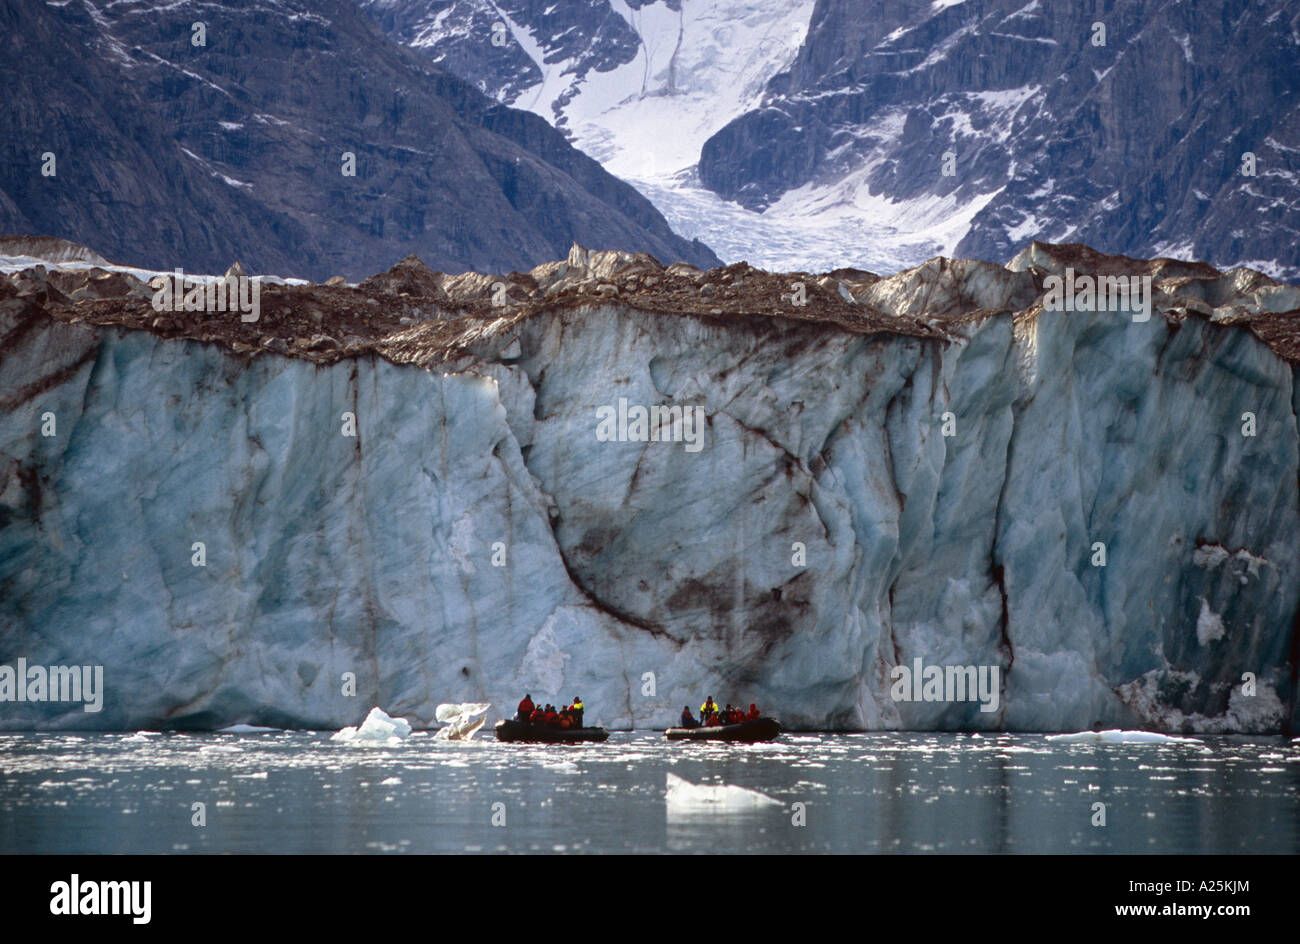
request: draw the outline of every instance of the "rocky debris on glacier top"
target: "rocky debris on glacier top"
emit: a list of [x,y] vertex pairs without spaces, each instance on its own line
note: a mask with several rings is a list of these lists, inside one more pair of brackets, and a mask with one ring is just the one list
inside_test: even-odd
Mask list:
[[[261,317],[250,323],[228,313],[154,310],[152,287],[135,273],[70,244],[44,247],[54,257],[0,279],[0,350],[42,316],[66,323],[149,331],[164,337],[222,344],[241,355],[272,353],[324,364],[373,353],[393,362],[429,366],[496,354],[510,344],[522,322],[544,313],[614,305],[656,316],[688,316],[733,325],[754,325],[766,319],[781,319],[860,334],[886,333],[951,341],[965,322],[1002,315],[1031,320],[1044,310],[1045,280],[1073,269],[1074,275],[1151,277],[1153,308],[1174,325],[1194,314],[1220,324],[1247,327],[1290,363],[1300,363],[1300,290],[1250,269],[1218,270],[1209,265],[1163,258],[1147,260],[1104,254],[1082,245],[1033,243],[1004,266],[984,261],[937,258],[886,278],[855,268],[819,274],[765,272],[742,262],[705,271],[680,262],[666,267],[645,253],[589,250],[574,244],[566,259],[545,263],[528,272],[447,274],[430,269],[414,254],[354,286],[334,278],[327,284],[290,284],[279,278],[259,277]],[[27,239],[24,258],[43,249]],[[225,276],[243,276],[237,262]],[[75,268],[60,267],[65,259],[78,260]]]

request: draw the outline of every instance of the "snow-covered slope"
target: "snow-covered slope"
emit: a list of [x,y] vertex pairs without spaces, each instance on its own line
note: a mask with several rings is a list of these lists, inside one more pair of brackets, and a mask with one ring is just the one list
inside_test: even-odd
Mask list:
[[[699,239],[728,261],[744,260],[774,271],[827,269],[849,264],[887,271],[926,259],[937,243],[927,237],[897,252],[892,244],[899,224],[879,219],[853,219],[834,224],[844,213],[807,206],[762,215],[723,199],[701,185],[695,167],[705,140],[759,103],[769,80],[792,61],[804,37],[815,0],[632,0],[586,0],[569,4],[475,0],[362,0],[361,6],[394,36],[507,104],[533,111],[562,129],[576,146],[649,197],[677,233]],[[490,41],[493,24],[501,24],[505,46],[493,47]],[[901,222],[910,217],[906,207],[890,211]]]

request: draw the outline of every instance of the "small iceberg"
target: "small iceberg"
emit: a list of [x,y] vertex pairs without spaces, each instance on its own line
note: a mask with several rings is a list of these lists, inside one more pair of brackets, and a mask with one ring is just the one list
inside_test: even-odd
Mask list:
[[359,727],[346,727],[331,736],[331,741],[354,744],[391,746],[398,744],[411,733],[411,726],[405,719],[391,717],[378,707],[374,707]]
[[760,792],[735,785],[695,785],[672,773],[666,773],[666,802],[668,815],[728,814],[749,812],[772,806],[780,806],[781,802]]
[[561,761],[552,763],[543,762],[542,767],[547,770],[565,774],[578,774],[580,770],[579,766],[575,763],[571,761]]
[[474,734],[485,724],[486,718],[477,716],[483,715],[491,707],[490,703],[448,703],[438,705],[435,714],[436,720],[446,725],[434,734],[435,740],[471,740]]
[[1155,732],[1111,729],[1100,731],[1084,731],[1047,736],[1047,741],[1059,743],[1101,743],[1124,744],[1191,744],[1200,746],[1204,743],[1197,739],[1172,736]]

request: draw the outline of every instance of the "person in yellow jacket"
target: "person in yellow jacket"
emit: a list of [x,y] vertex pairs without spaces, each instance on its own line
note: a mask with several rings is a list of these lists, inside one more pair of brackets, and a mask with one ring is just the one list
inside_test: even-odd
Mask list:
[[711,723],[713,718],[718,712],[718,707],[714,702],[710,694],[700,709],[701,714],[700,719],[701,725],[707,725]]
[[583,721],[584,704],[580,697],[575,697],[569,711],[574,723],[574,728],[581,728],[584,726]]

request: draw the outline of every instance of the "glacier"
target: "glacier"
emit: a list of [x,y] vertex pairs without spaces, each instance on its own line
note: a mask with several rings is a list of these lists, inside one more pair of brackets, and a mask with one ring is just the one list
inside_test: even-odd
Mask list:
[[[0,704],[4,730],[214,728],[237,724],[333,730],[355,722],[363,703],[433,728],[439,704],[585,700],[589,722],[615,728],[663,727],[702,697],[757,703],[789,728],[1079,731],[1098,726],[1178,732],[1278,732],[1296,726],[1297,559],[1300,551],[1294,321],[1300,292],[1257,273],[1168,260],[1140,261],[1036,242],[1007,265],[942,258],[884,279],[859,271],[781,276],[738,265],[706,272],[623,253],[575,251],[528,274],[443,276],[408,260],[361,286],[264,286],[263,321],[251,326],[181,313],[158,318],[139,297],[96,294],[120,274],[29,267],[0,283],[0,664],[103,665],[103,711],[44,700]],[[1065,270],[1153,274],[1156,315],[1140,324],[1123,312],[1044,311],[1043,279]],[[929,664],[998,667],[1001,689],[996,713],[964,701],[891,700],[890,669],[919,657]],[[597,411],[619,403],[702,409],[707,421],[699,453],[679,441],[598,441]],[[797,280],[810,304],[793,306]]]

